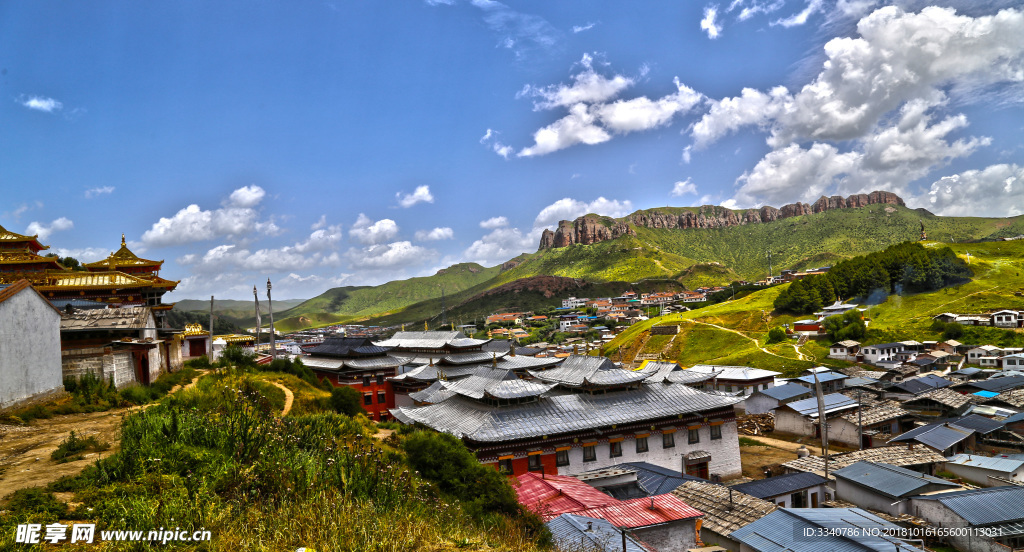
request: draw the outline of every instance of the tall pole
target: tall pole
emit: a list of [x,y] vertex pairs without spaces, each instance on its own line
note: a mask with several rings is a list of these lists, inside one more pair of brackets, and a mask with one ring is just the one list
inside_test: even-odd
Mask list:
[[211,362],[213,359],[213,339],[214,305],[214,297],[215,296],[211,295],[210,309],[209,320],[209,337],[208,354],[208,358]]
[[858,424],[859,450],[863,450],[863,434],[862,415],[863,409],[861,397],[862,395],[862,390],[858,388],[857,392],[858,402]]
[[274,326],[272,306],[271,291],[272,286],[269,278],[268,277],[267,286],[268,304],[270,320],[270,343],[272,358],[276,361],[276,334]]
[[259,307],[258,295],[258,291],[255,285],[253,289],[255,302],[255,314],[256,320],[257,338],[254,350],[255,353],[258,354],[260,342],[261,342],[261,315]]
[[828,479],[828,441],[826,411],[820,382],[816,371],[812,374],[814,375],[815,391],[817,398],[821,436],[825,478]]

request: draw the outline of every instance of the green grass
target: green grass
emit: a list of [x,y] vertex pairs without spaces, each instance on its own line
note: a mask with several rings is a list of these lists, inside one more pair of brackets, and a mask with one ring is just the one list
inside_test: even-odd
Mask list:
[[110,449],[110,444],[99,440],[94,436],[83,438],[79,436],[73,431],[71,431],[69,437],[60,443],[57,449],[51,454],[51,458],[59,463],[64,463],[77,460],[84,458],[83,453],[89,451],[101,452]]

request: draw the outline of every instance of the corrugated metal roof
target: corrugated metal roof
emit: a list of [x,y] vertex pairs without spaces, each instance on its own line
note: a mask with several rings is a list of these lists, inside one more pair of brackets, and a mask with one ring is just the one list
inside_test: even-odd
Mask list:
[[[830,413],[846,410],[852,408],[857,408],[858,404],[856,400],[839,393],[834,393],[823,396],[826,417]],[[812,397],[789,403],[779,408],[789,408],[803,416],[818,417],[818,402],[816,397]]]
[[752,380],[778,376],[782,373],[766,370],[741,366],[731,366],[709,365],[697,364],[688,369],[689,370],[708,372],[720,372],[717,377],[724,380]]
[[351,357],[378,356],[386,353],[392,348],[376,346],[367,338],[333,337],[328,337],[321,343],[310,347],[306,347],[304,351],[312,355],[335,357]]
[[947,459],[947,464],[955,464],[965,466],[1002,472],[1011,473],[1021,468],[1024,464],[1024,459],[1017,459],[979,456],[972,454],[957,454]]
[[1024,486],[1004,486],[915,497],[915,500],[937,500],[954,512],[973,526],[995,525],[1004,523],[1024,521]]
[[586,510],[586,515],[605,519],[617,526],[635,529],[643,527],[653,526],[676,521],[701,517],[702,513],[687,504],[672,494],[662,494],[654,496],[620,501],[601,507]]
[[[820,383],[825,383],[831,381],[847,379],[848,376],[839,373],[831,372],[822,372],[817,374],[817,378]],[[814,374],[797,378],[795,380],[800,381],[813,385],[815,381]]]
[[489,341],[466,338],[461,332],[453,331],[402,331],[395,334],[390,339],[377,342],[376,345],[384,347],[391,347],[409,349],[439,349],[452,348],[464,348],[476,346],[481,346]]
[[950,381],[935,375],[931,374],[924,376],[905,380],[899,384],[893,386],[893,388],[902,390],[915,395],[919,395],[927,392],[931,390],[945,388],[953,384]]
[[582,512],[590,509],[617,503],[617,500],[572,477],[553,475],[543,475],[530,472],[517,477],[518,484],[513,486],[520,504],[539,515],[547,521],[564,513]]
[[1014,389],[1024,387],[1024,376],[1011,376],[1007,377],[996,377],[985,380],[975,381],[961,385],[964,387],[973,387],[981,390],[992,391],[1000,393]]
[[[918,548],[914,547],[894,538],[884,536],[884,530],[898,531],[898,526],[859,508],[813,508],[809,509],[790,508],[778,510],[732,533],[731,537],[760,552],[923,552]],[[820,534],[805,536],[805,529],[827,529]]]
[[719,373],[715,372],[709,373],[684,370],[679,364],[672,362],[646,362],[642,368],[645,373],[655,371],[644,381],[647,383],[662,383],[666,382],[684,384],[690,384],[701,383],[712,379]]
[[493,361],[496,358],[501,358],[508,354],[508,351],[500,352],[473,352],[455,353],[444,356],[440,359],[442,363],[455,365],[472,364],[476,364]]
[[810,395],[812,391],[804,386],[789,383],[779,386],[771,387],[767,389],[756,392],[781,401],[804,395]]
[[633,383],[638,383],[649,377],[658,371],[657,367],[646,368],[638,371],[626,370],[616,365],[609,358],[578,355],[571,355],[558,366],[544,370],[531,370],[530,374],[537,379],[551,383],[555,383],[571,387],[626,385]]
[[736,398],[714,395],[682,385],[645,385],[639,388],[597,395],[576,393],[554,396],[544,396],[532,403],[498,407],[490,406],[462,397],[456,397],[438,404],[416,407],[400,407],[390,411],[402,421],[412,420],[441,431],[480,442],[497,442],[573,432],[608,426],[668,417],[728,407],[738,402]]
[[825,478],[816,474],[808,472],[798,472],[750,482],[732,486],[733,489],[755,497],[765,499],[794,493],[803,489],[827,483]]
[[423,403],[428,403],[432,404],[441,402],[450,398],[456,393],[443,387],[442,382],[436,381],[428,387],[420,391],[410,393],[409,397],[415,401]]
[[[597,552],[622,552],[622,535],[619,529],[606,520],[592,517],[566,513],[554,518],[546,524],[551,532],[555,545],[562,550],[583,550]],[[651,552],[643,544],[627,534],[625,552]]]
[[893,465],[861,461],[833,472],[837,479],[844,479],[868,488],[890,497],[897,498],[919,494],[930,487],[935,491],[942,487],[951,488],[957,488],[961,486],[952,482]]

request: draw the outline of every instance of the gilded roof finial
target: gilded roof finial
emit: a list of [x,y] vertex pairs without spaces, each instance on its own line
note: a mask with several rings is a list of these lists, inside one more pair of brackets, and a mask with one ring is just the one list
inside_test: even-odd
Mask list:
[[122,241],[121,243],[122,247],[126,246],[125,234],[123,232],[122,235]]

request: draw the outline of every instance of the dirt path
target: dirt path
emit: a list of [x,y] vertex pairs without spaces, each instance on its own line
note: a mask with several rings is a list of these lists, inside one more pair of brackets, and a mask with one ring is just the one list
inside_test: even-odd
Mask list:
[[[1004,286],[993,286],[993,287],[968,294],[946,303],[937,306],[932,309],[934,311],[938,311],[946,306],[963,300],[974,295],[991,291],[999,288]],[[922,316],[916,318],[926,318]]]
[[281,416],[287,415],[290,411],[293,405],[294,399],[294,393],[288,388],[282,384],[277,382],[269,381],[268,382],[282,390],[285,394],[285,401]]
[[[763,347],[761,347],[756,339],[745,334],[737,330],[705,322],[687,319],[683,321],[696,324],[700,324],[713,327],[725,331],[737,334],[749,340],[761,351],[772,356],[788,360],[798,360],[791,357],[786,357],[769,351]],[[797,354],[801,357],[799,360],[804,360],[801,353],[797,350]]]

